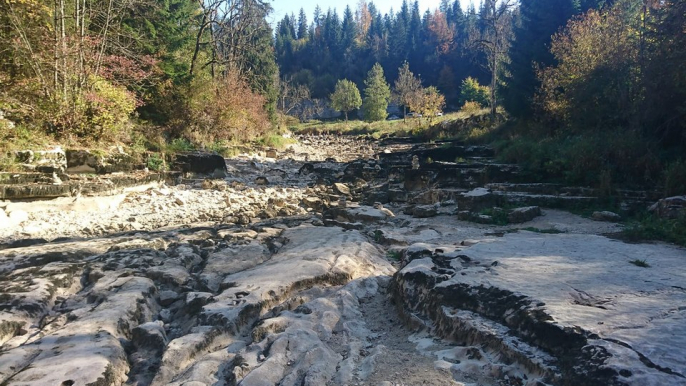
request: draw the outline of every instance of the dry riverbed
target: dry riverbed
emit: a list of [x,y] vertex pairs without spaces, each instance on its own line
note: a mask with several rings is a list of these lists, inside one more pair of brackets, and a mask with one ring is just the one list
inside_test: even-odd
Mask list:
[[[0,203],[1,210],[23,220],[0,228],[0,343],[0,383],[8,385],[370,385],[467,385],[471,386],[576,385],[686,385],[686,281],[684,249],[659,244],[627,244],[601,236],[622,229],[619,224],[589,220],[560,210],[544,209],[541,216],[519,225],[498,226],[459,221],[457,203],[447,198],[435,203],[432,216],[419,216],[400,201],[374,209],[366,194],[394,177],[377,158],[386,148],[370,140],[311,136],[277,157],[245,156],[227,160],[227,177],[219,180],[185,179],[175,185],[146,185],[115,196],[63,198],[48,201]],[[523,228],[560,231],[559,235],[530,232]],[[636,260],[646,261],[648,269],[629,263]],[[349,166],[364,159],[364,167]]]

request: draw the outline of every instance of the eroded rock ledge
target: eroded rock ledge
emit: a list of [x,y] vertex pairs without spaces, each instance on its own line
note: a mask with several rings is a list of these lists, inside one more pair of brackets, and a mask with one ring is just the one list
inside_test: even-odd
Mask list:
[[[481,344],[484,349],[496,353],[506,360],[520,363],[547,383],[558,385],[685,385],[683,354],[686,343],[683,332],[686,315],[680,305],[686,301],[686,277],[680,273],[683,262],[683,251],[665,246],[623,244],[598,236],[564,235],[538,235],[528,231],[484,241],[468,248],[434,249],[418,246],[408,248],[405,253],[406,266],[393,277],[393,296],[408,321],[417,325],[427,325],[438,335],[465,345]],[[650,257],[652,268],[648,270],[627,263],[636,255]]]

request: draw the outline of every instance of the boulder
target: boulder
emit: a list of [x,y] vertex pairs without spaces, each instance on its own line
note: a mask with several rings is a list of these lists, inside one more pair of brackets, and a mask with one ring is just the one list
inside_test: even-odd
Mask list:
[[461,210],[478,211],[482,209],[497,206],[497,199],[498,197],[491,193],[488,189],[482,188],[476,188],[474,190],[457,195],[456,199],[457,199],[458,208]]
[[536,206],[531,206],[527,207],[517,208],[511,211],[508,215],[508,221],[511,223],[522,223],[533,220],[535,218],[542,215],[540,207]]
[[591,218],[596,221],[613,222],[617,222],[621,221],[622,217],[618,214],[613,212],[607,211],[594,211]]
[[436,216],[438,213],[436,206],[432,205],[418,205],[413,208],[412,212],[412,216],[416,218],[427,218]]
[[666,198],[660,200],[654,204],[648,210],[653,213],[662,218],[670,219],[674,219],[686,214],[686,196],[676,196],[672,197]]
[[388,192],[388,198],[390,202],[407,202],[409,199],[408,192],[403,189],[389,189]]
[[173,161],[174,168],[186,173],[211,174],[218,170],[225,171],[227,170],[226,163],[223,157],[216,153],[200,152],[188,152],[176,155],[174,162]]

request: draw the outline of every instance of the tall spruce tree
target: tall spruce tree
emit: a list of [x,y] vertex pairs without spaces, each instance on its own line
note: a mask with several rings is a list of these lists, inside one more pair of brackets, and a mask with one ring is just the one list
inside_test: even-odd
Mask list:
[[308,37],[308,26],[307,17],[303,8],[300,8],[298,20],[297,38],[300,39],[304,39]]
[[387,109],[390,99],[391,93],[390,88],[385,79],[382,66],[377,62],[369,72],[365,81],[365,96],[363,102],[363,108],[365,120],[370,121],[375,121],[384,120],[387,116]]
[[570,18],[579,10],[578,0],[520,0],[520,20],[514,31],[514,40],[509,51],[510,61],[508,67],[509,75],[506,79],[506,86],[503,91],[505,109],[512,115],[522,117],[530,116],[532,112],[532,103],[534,95],[540,84],[536,77],[535,70],[536,66],[546,67],[554,64],[554,59],[549,50],[552,35],[565,25]]

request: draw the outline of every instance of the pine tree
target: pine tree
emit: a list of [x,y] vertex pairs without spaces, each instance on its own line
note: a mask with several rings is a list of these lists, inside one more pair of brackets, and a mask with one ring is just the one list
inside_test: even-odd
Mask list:
[[516,116],[529,116],[532,112],[532,103],[534,95],[540,84],[535,75],[536,66],[546,67],[554,64],[554,59],[549,50],[552,35],[558,31],[578,10],[578,0],[520,0],[520,22],[514,32],[514,40],[509,51],[510,61],[508,68],[510,75],[506,80],[506,86],[503,91],[504,97],[504,104],[509,113]]
[[246,77],[251,89],[266,98],[265,108],[269,116],[270,120],[274,121],[276,117],[276,104],[278,97],[278,90],[276,82],[279,70],[274,53],[274,48],[272,36],[272,30],[268,23],[264,18],[259,23],[253,27],[255,32],[252,35],[252,40],[251,49],[244,51],[244,66],[250,71],[246,71]]
[[308,37],[308,25],[307,18],[305,12],[303,8],[300,8],[298,20],[298,24],[297,37],[299,39],[304,39]]
[[384,77],[383,69],[379,63],[376,63],[369,72],[365,81],[365,97],[363,101],[363,107],[365,120],[370,121],[377,121],[385,119],[387,116],[387,109],[391,94],[389,86]]
[[348,6],[346,6],[342,23],[342,30],[341,34],[342,46],[343,51],[347,50],[347,49],[352,47],[355,38],[357,34],[354,18],[351,8]]
[[332,107],[336,110],[344,112],[346,124],[348,120],[348,112],[358,108],[362,105],[361,97],[357,86],[352,82],[346,79],[337,81],[334,93],[330,95]]

